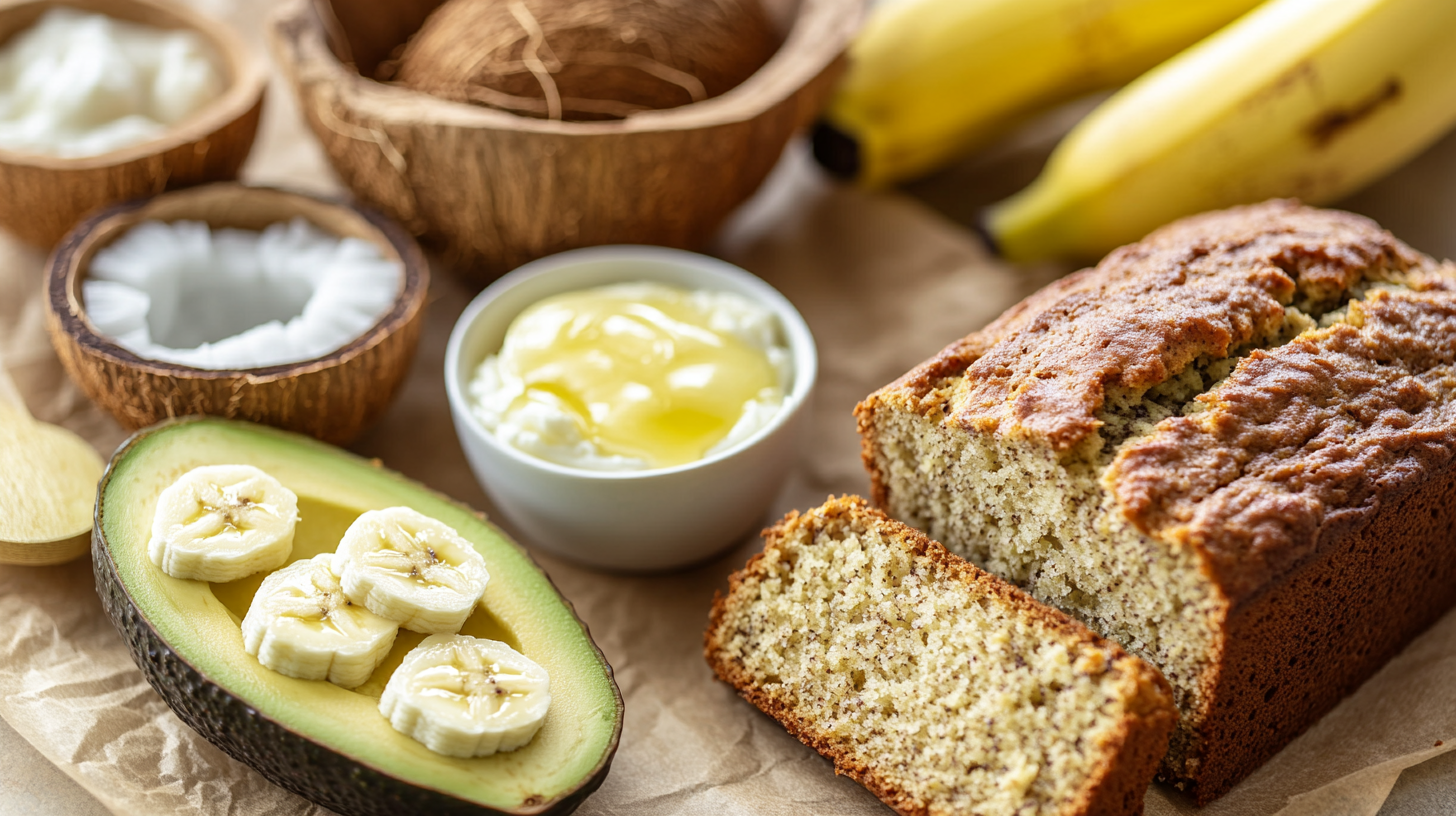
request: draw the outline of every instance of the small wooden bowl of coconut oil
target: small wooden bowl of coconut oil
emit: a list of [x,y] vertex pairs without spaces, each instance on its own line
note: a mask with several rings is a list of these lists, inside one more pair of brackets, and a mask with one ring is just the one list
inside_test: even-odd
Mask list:
[[[187,31],[198,35],[219,80],[220,92],[202,95],[208,100],[157,132],[82,155],[70,155],[50,149],[43,133],[18,146],[0,146],[0,225],[27,243],[49,249],[87,213],[110,204],[201,183],[234,179],[251,148],[257,130],[268,69],[265,60],[222,23],[162,0],[0,0],[0,52],[13,45],[53,14],[100,14],[120,25],[135,24],[164,32]],[[83,56],[101,62],[94,52],[67,59],[52,50],[46,57],[56,57],[27,82],[43,81],[46,87],[27,102],[15,87],[0,88],[0,108],[63,104],[53,100],[82,92],[78,86],[87,82],[94,92],[78,110],[100,112],[134,97],[124,83],[133,65],[104,65],[88,81]],[[161,96],[160,88],[194,81],[193,62],[184,67],[175,59],[154,69],[165,74],[149,93]],[[18,74],[43,60],[21,60]],[[40,110],[40,119],[63,116],[50,110]],[[103,46],[120,45],[118,40],[107,40]]]
[[[418,245],[402,228],[378,213],[282,190],[221,183],[172,192],[110,208],[80,223],[58,246],[47,267],[47,328],[64,367],[85,393],[132,430],[175,416],[205,414],[253,421],[301,432],[335,444],[348,444],[378,417],[402,384],[416,349],[429,277],[428,265]],[[270,362],[290,355],[281,345],[294,342],[305,356],[366,295],[377,305],[353,318],[362,331],[337,337],[343,344],[302,359]],[[141,300],[141,320],[120,314],[127,301]],[[139,291],[101,293],[97,282],[116,289],[122,283]],[[399,275],[380,279],[376,269],[383,262]]]

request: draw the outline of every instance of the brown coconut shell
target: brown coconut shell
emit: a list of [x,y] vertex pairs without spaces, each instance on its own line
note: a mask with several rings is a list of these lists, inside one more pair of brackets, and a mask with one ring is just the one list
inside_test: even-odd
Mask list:
[[256,133],[268,71],[265,61],[224,25],[182,7],[157,0],[0,0],[0,43],[34,24],[51,7],[60,5],[165,29],[187,28],[200,32],[213,47],[225,72],[226,90],[214,102],[157,138],[93,157],[65,158],[0,149],[0,225],[28,243],[45,248],[53,247],[83,216],[103,206],[192,185],[235,178],[251,147]]
[[[433,12],[404,48],[392,79],[413,89],[449,100],[479,104],[529,116],[580,121],[622,118],[644,110],[668,109],[718,96],[741,83],[768,61],[779,45],[779,37],[758,0],[576,0],[568,4],[556,0],[449,0]],[[387,79],[387,62],[376,73],[376,78]]]
[[[171,417],[202,414],[254,421],[304,433],[340,446],[352,441],[380,416],[404,380],[417,345],[429,278],[428,265],[417,243],[402,229],[377,212],[280,190],[223,183],[167,193],[150,199],[114,206],[86,220],[63,239],[47,264],[47,328],[65,369],[89,397],[108,410],[127,429],[137,429]],[[86,318],[80,288],[95,253],[144,220],[198,220],[217,228],[230,227],[255,230],[300,216],[332,235],[369,240],[388,258],[400,260],[404,268],[403,284],[392,309],[364,335],[331,354],[308,361],[244,370],[207,370],[140,358],[99,333]]]
[[754,192],[777,161],[789,137],[818,113],[842,67],[843,53],[863,14],[863,0],[788,0],[767,9],[783,34],[781,46],[759,70],[719,96],[678,107],[640,112],[621,120],[580,122],[543,119],[450,100],[369,78],[424,22],[438,0],[286,0],[271,23],[274,55],[295,89],[303,111],[335,169],[360,199],[396,217],[415,233],[441,246],[454,267],[482,282],[534,258],[577,247],[609,243],[642,243],[694,249],[706,244],[730,212]]

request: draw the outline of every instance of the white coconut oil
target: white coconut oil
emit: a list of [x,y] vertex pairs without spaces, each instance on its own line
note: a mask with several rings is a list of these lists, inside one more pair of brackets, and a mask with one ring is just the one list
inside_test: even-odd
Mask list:
[[337,238],[300,218],[268,226],[263,232],[234,229],[213,230],[203,222],[143,222],[94,255],[81,288],[86,316],[95,330],[143,359],[170,362],[201,369],[242,370],[303,361],[327,355],[363,335],[387,313],[397,299],[404,276],[401,262],[384,256],[374,244],[355,238]]
[[67,158],[99,155],[158,137],[170,127],[193,115],[223,91],[224,83],[216,55],[201,35],[191,30],[165,30],[57,6],[0,47],[0,148]]

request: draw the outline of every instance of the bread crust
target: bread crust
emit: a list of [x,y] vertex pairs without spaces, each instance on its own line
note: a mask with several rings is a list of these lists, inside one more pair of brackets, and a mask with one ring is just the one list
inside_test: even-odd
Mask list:
[[1095,431],[1107,387],[1135,388],[1152,386],[1206,353],[1221,356],[1276,327],[1284,318],[1283,306],[1296,298],[1319,302],[1332,300],[1374,269],[1395,275],[1431,262],[1367,219],[1347,213],[1306,208],[1290,201],[1275,201],[1187,218],[1150,234],[1144,241],[1115,250],[1092,271],[1048,300],[1035,297],[1014,331],[998,339],[964,372],[969,386],[955,412],[955,421],[968,430],[1030,435],[1044,440],[1056,450],[1069,450]]
[[942,578],[972,585],[997,603],[1059,634],[1069,648],[1086,644],[1112,655],[1109,670],[1119,676],[1128,711],[1111,738],[1101,746],[1102,758],[1077,798],[1058,816],[1134,816],[1142,812],[1144,794],[1163,755],[1177,717],[1168,683],[1156,670],[1059,610],[1043,605],[1019,589],[963,560],[920,532],[889,517],[857,496],[830,497],[823,506],[802,514],[792,511],[763,533],[765,550],[752,556],[743,569],[731,574],[727,593],[716,592],[704,641],[704,656],[716,676],[734,688],[747,701],[782,724],[793,736],[834,762],[836,773],[850,776],[902,816],[930,816],[929,805],[897,787],[892,780],[817,729],[814,722],[795,713],[791,707],[759,687],[748,673],[726,656],[723,646],[724,616],[750,578],[764,577],[763,558],[801,527],[815,533],[836,518],[850,514],[878,528],[879,533],[940,570]]
[[1456,294],[1435,289],[1397,295],[1378,291],[1349,307],[1356,325],[1340,324],[1304,334],[1273,350],[1253,352],[1215,392],[1199,397],[1208,410],[1164,420],[1153,434],[1122,449],[1103,478],[1125,515],[1145,533],[1167,541],[1195,546],[1205,554],[1219,587],[1235,606],[1309,557],[1326,541],[1367,522],[1387,498],[1447,467],[1456,448],[1456,387],[1445,380],[1456,355]]
[[1165,767],[1161,775],[1182,786],[1201,806],[1215,800],[1311,726],[1456,604],[1456,468],[1448,467],[1423,483],[1406,485],[1398,495],[1384,497],[1380,507],[1363,526],[1339,536],[1285,578],[1236,608],[1224,624],[1225,636],[1199,734],[1198,767],[1183,769]]
[[1189,718],[1198,731],[1178,734],[1162,775],[1205,803],[1222,794],[1325,713],[1456,601],[1456,392],[1448,372],[1456,361],[1456,267],[1424,257],[1361,216],[1274,201],[1184,219],[1110,255],[1102,263],[1042,291],[861,402],[855,411],[875,503],[890,501],[874,420],[880,410],[909,411],[974,432],[1029,436],[1063,452],[1095,431],[1106,388],[1153,385],[1201,354],[1223,355],[1279,320],[1288,301],[1321,311],[1338,305],[1339,293],[1364,279],[1399,280],[1408,292],[1372,292],[1350,307],[1348,322],[1309,332],[1284,345],[1250,354],[1216,390],[1199,398],[1207,411],[1163,420],[1154,432],[1122,448],[1102,481],[1125,517],[1147,536],[1195,551],[1224,607],[1218,643],[1200,683],[1204,705]]

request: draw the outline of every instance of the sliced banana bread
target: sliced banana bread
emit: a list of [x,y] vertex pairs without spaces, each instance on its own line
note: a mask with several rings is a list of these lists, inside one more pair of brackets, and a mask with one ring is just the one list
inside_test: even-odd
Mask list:
[[960,554],[1065,611],[1157,666],[1172,684],[1182,716],[1162,773],[1207,803],[1251,771],[1346,695],[1456,600],[1456,269],[1414,251],[1363,217],[1278,201],[1186,218],[1108,256],[1101,264],[1052,285],[861,402],[856,411],[876,503]]
[[903,815],[976,813],[980,816],[1065,816],[1138,814],[1176,716],[1167,684],[1153,669],[1075,621],[946,551],[942,546],[853,497],[843,497],[802,515],[793,513],[765,533],[766,548],[730,579],[729,592],[716,598],[704,647],[708,662],[721,679]]

